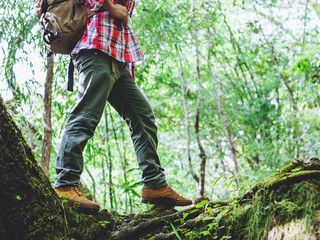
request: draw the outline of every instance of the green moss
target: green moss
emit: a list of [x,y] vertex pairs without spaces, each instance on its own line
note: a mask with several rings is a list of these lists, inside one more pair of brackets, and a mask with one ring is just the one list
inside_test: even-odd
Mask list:
[[[197,220],[188,221],[184,220],[184,225],[177,230],[182,239],[260,239],[275,226],[286,224],[296,220],[303,219],[299,224],[305,224],[305,229],[315,229],[312,227],[318,219],[317,211],[320,207],[318,199],[320,199],[319,182],[315,179],[318,179],[319,171],[315,170],[305,170],[304,164],[300,170],[301,165],[296,167],[286,168],[287,170],[277,174],[258,183],[254,189],[243,197],[237,199],[216,203],[211,203],[206,207],[207,211]],[[117,219],[121,223],[117,226],[126,224],[130,222],[129,226],[134,226],[147,219],[169,214],[173,213],[171,209],[165,209],[160,206],[153,206],[147,213],[127,216],[113,215],[107,212],[104,218],[108,216],[112,219]],[[88,239],[103,239],[103,236],[110,234],[109,229],[103,226],[103,222],[93,223],[88,225],[88,218],[85,221],[87,225],[81,225],[81,217],[76,223],[78,227],[78,232],[71,235],[75,240],[80,228],[83,234],[87,228],[86,235],[80,234]],[[166,238],[172,230],[169,223],[161,230],[162,235],[160,234],[154,239],[162,239],[160,235]],[[143,239],[153,239],[155,232],[144,236]]]
[[286,173],[291,172],[295,169],[299,168],[299,167],[303,166],[304,162],[300,159],[296,158],[287,165],[280,170],[278,174],[282,174]]
[[183,236],[187,239],[225,239],[229,238],[236,239],[259,239],[263,236],[275,226],[280,226],[287,223],[301,219],[305,226],[306,232],[315,228],[314,226],[320,221],[316,211],[320,208],[320,190],[319,177],[320,171],[316,170],[303,170],[310,169],[311,164],[297,161],[291,166],[269,178],[264,179],[256,185],[252,191],[244,197],[229,201],[228,206],[215,207],[211,204],[212,211],[202,215],[202,220],[197,223],[191,228],[194,230],[182,232]]
[[164,205],[154,204],[148,211],[141,213],[140,213],[135,216],[134,215],[133,221],[136,222],[142,219],[151,219],[157,217],[169,215],[175,213],[176,211],[174,208],[166,205]]
[[1,227],[0,232],[4,234],[0,236],[1,239],[61,239],[66,233],[64,216],[60,201],[54,191],[51,187],[48,179],[38,165],[30,148],[23,137],[20,130],[16,126],[3,103],[2,99],[0,99],[0,136],[1,134],[0,143],[0,183],[1,181],[0,190],[1,194],[0,205],[1,219],[0,217]]

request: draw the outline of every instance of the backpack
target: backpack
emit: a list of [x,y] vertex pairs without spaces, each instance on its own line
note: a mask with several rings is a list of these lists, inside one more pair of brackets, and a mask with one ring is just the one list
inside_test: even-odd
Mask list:
[[77,42],[82,36],[86,27],[87,19],[95,14],[95,12],[91,12],[87,7],[86,0],[34,0],[36,13],[40,21],[42,36],[46,46],[49,52],[61,54],[70,54]]

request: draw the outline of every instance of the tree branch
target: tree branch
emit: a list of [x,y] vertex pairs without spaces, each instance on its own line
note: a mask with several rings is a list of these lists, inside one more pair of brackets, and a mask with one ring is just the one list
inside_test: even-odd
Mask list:
[[190,172],[194,180],[198,183],[199,183],[200,179],[199,178],[195,172],[192,165],[190,149],[190,137],[189,120],[189,116],[187,102],[187,91],[185,86],[184,73],[181,61],[181,55],[180,50],[177,45],[176,48],[178,54],[179,60],[180,73],[181,87],[181,91],[183,99],[185,125],[186,127],[187,149],[187,160]]
[[200,70],[200,53],[197,34],[196,16],[195,15],[194,0],[192,0],[191,3],[191,9],[192,17],[191,15],[192,25],[192,30],[196,52],[196,61],[198,87],[198,97],[196,111],[195,129],[197,141],[200,152],[199,156],[200,156],[201,160],[200,173],[200,197],[204,197],[205,179],[205,172],[207,157],[204,149],[200,139],[199,122],[200,124],[200,113],[202,97],[202,82]]
[[49,175],[49,171],[50,159],[52,144],[52,128],[51,119],[52,91],[52,84],[54,72],[54,54],[50,53],[49,53],[47,57],[47,71],[45,83],[44,102],[44,110],[43,114],[44,128],[44,136],[41,161],[41,166],[47,176]]

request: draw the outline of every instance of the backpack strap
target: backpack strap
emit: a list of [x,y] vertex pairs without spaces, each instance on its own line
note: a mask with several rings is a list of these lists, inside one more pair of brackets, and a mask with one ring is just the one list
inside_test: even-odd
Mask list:
[[74,65],[72,59],[72,58],[71,56],[68,68],[68,83],[67,90],[72,92],[73,91],[74,81]]

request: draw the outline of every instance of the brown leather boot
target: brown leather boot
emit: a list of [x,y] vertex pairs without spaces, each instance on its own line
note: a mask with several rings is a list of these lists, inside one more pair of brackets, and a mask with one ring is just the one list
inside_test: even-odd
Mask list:
[[143,188],[142,193],[142,197],[141,202],[144,203],[159,204],[163,204],[173,206],[183,206],[192,205],[194,201],[183,197],[176,192],[169,185],[163,186],[165,187],[150,189],[152,188]]
[[100,206],[95,202],[88,199],[87,198],[81,188],[77,186],[63,186],[61,187],[55,187],[54,189],[58,195],[62,198],[67,199],[69,204],[70,205],[82,208],[98,210],[100,209]]

